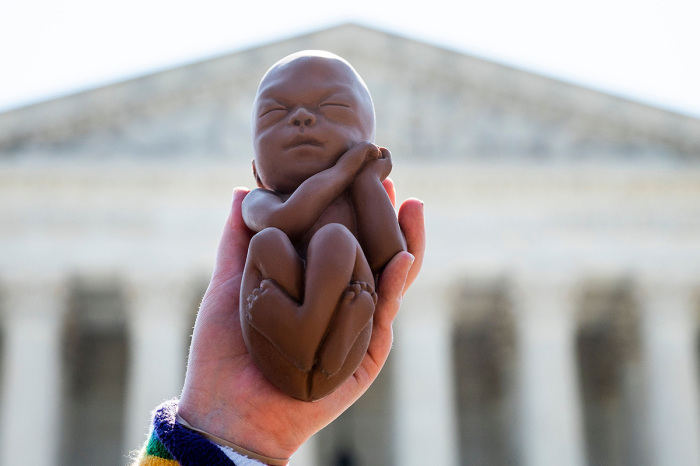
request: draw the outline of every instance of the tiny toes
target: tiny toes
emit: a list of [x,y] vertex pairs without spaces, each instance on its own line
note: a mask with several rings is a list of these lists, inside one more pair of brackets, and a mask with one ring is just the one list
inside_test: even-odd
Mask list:
[[354,300],[357,294],[352,290],[347,290],[343,296],[342,302],[343,304],[347,304]]

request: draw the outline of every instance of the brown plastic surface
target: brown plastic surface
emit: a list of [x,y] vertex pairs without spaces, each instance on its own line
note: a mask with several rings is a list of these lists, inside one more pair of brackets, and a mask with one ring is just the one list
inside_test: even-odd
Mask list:
[[326,52],[308,51],[289,56],[274,65],[262,79],[255,100],[253,112],[254,161],[253,172],[259,187],[247,195],[243,204],[243,217],[248,227],[257,232],[250,243],[241,288],[240,314],[244,340],[257,365],[272,383],[290,396],[307,401],[320,399],[338,388],[358,367],[365,355],[370,340],[376,300],[374,279],[393,256],[406,247],[398,224],[396,214],[382,183],[392,170],[390,151],[374,145],[374,110],[370,94],[361,78],[345,60]]

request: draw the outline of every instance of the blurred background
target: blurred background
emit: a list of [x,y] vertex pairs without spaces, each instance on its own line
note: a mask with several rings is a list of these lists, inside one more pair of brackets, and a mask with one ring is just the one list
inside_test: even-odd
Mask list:
[[0,76],[0,411],[0,465],[122,465],[147,437],[150,411],[161,401],[180,395],[192,323],[206,286],[234,186],[251,186],[250,110],[257,85],[266,69],[285,54],[304,49],[327,49],[349,60],[369,84],[377,111],[377,142],[392,150],[398,198],[418,197],[425,201],[429,245],[421,276],[406,297],[395,326],[395,345],[384,372],[366,395],[342,417],[312,438],[292,459],[295,466],[452,465],[700,465],[700,77],[700,62],[696,59],[698,6],[682,1],[560,3],[540,0],[525,4],[501,0],[483,4],[432,2],[417,9],[381,1],[334,7],[322,3],[230,5],[207,1],[186,7],[163,2],[35,2],[12,5],[0,21],[0,52],[9,71]]

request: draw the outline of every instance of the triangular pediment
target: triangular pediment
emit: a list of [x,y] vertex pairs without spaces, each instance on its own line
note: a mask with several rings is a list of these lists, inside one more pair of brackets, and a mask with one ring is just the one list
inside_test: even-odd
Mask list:
[[250,154],[250,109],[258,81],[270,65],[290,52],[306,49],[326,49],[345,57],[358,69],[372,91],[377,111],[377,142],[408,159],[458,159],[519,158],[548,159],[633,158],[646,157],[683,160],[700,158],[700,120],[685,116],[369,28],[348,24],[229,54],[29,106],[0,114],[0,155],[62,155],[80,157],[229,157],[234,154]]

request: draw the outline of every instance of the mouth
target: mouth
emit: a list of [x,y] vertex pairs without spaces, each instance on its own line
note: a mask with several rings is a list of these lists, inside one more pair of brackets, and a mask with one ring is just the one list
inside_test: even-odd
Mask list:
[[289,149],[299,147],[323,147],[323,143],[319,140],[311,136],[300,134],[291,139],[291,141],[285,147],[285,149]]

